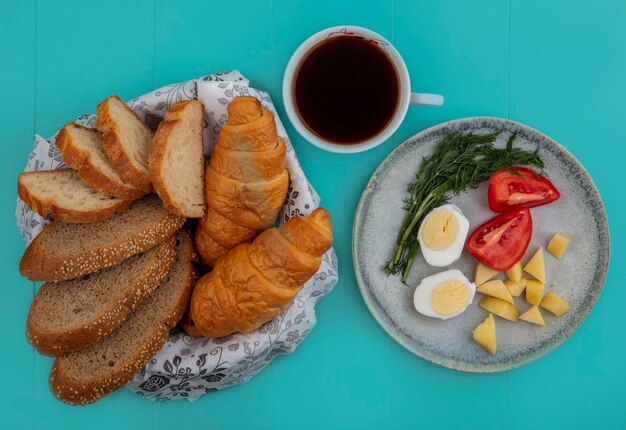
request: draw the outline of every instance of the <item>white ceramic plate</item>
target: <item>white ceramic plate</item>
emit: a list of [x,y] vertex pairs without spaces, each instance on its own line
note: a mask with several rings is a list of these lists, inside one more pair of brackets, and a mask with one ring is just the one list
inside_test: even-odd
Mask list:
[[[522,366],[543,356],[558,347],[580,326],[595,304],[603,287],[608,268],[610,247],[608,224],[600,196],[588,173],[572,155],[555,141],[535,130],[516,122],[495,118],[478,117],[452,121],[433,127],[415,135],[397,148],[379,166],[364,191],[355,216],[353,232],[353,255],[356,278],[366,304],[380,325],[398,342],[416,355],[443,366],[470,372],[495,372]],[[488,314],[477,305],[482,295],[477,294],[473,302],[463,314],[446,321],[426,317],[417,313],[413,307],[413,291],[422,278],[450,268],[460,269],[472,281],[476,262],[465,250],[460,260],[447,268],[437,268],[427,265],[419,251],[406,285],[401,282],[399,276],[387,275],[383,267],[392,254],[398,229],[404,216],[403,203],[407,186],[413,179],[423,157],[429,155],[444,134],[453,131],[482,133],[501,132],[496,144],[502,148],[512,133],[517,133],[516,145],[531,150],[538,148],[545,165],[545,170],[561,193],[561,198],[552,204],[531,209],[534,227],[532,240],[525,257],[524,262],[541,246],[545,246],[554,233],[562,233],[572,240],[561,261],[545,252],[547,280],[546,291],[554,291],[571,305],[570,312],[559,318],[542,311],[547,326],[543,327],[521,321],[516,324],[496,317],[498,352],[493,356],[472,342],[471,332]],[[459,207],[471,223],[470,232],[494,215],[487,207],[487,183],[453,198],[451,202]],[[522,295],[514,300],[522,313],[529,307]]]

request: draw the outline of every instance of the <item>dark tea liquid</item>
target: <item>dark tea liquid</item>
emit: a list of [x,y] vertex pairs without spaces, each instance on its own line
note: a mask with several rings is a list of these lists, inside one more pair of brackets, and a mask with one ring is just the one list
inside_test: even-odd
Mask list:
[[397,107],[399,98],[399,77],[394,65],[381,47],[365,38],[353,36],[336,36],[322,42],[313,48],[303,60],[296,74],[294,89],[295,103],[302,122],[314,133],[326,140],[339,144],[353,144],[365,141],[377,135],[387,126],[393,117]]

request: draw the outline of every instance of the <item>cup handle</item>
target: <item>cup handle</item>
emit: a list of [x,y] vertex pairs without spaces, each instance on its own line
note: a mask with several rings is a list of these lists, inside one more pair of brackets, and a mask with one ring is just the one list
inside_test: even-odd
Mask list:
[[410,93],[410,105],[419,105],[438,106],[442,106],[444,103],[444,98],[442,95],[425,93]]

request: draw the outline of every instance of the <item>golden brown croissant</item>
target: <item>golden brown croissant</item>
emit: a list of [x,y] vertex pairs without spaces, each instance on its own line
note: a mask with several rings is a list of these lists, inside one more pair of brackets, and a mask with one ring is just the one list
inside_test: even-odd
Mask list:
[[288,185],[288,173],[285,167],[285,142],[277,136],[276,127],[272,114],[254,97],[244,96],[235,98],[228,106],[228,121],[221,127],[217,144],[214,149],[205,176],[205,191],[208,207],[196,230],[195,243],[203,265],[210,268],[220,256],[241,243],[250,241],[262,230],[273,224],[284,201]]
[[298,217],[292,218],[279,228],[272,228],[263,232],[253,242],[239,245],[217,260],[212,271],[202,277],[195,286],[190,305],[190,316],[194,325],[186,325],[185,330],[192,336],[202,335],[213,338],[222,337],[235,332],[251,332],[278,315],[291,303],[305,282],[316,273],[321,263],[321,257],[332,245],[333,236],[330,215],[326,210],[318,208],[308,218]]

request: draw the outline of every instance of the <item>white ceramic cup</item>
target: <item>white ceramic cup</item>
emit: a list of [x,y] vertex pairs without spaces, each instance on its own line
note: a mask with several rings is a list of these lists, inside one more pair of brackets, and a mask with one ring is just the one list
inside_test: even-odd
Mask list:
[[[403,59],[399,53],[388,41],[378,34],[366,28],[345,25],[328,28],[317,33],[305,40],[292,55],[284,73],[282,90],[285,109],[290,121],[302,137],[316,146],[325,150],[338,153],[355,153],[368,150],[379,145],[390,137],[398,128],[403,120],[410,105],[418,105],[441,106],[444,102],[444,97],[436,94],[418,93],[412,93],[408,71]],[[340,35],[362,37],[376,42],[386,53],[394,65],[399,79],[400,97],[394,115],[388,125],[376,135],[362,142],[351,144],[339,144],[326,140],[313,132],[303,123],[297,111],[294,94],[294,81],[302,61],[314,46],[325,40]]]

